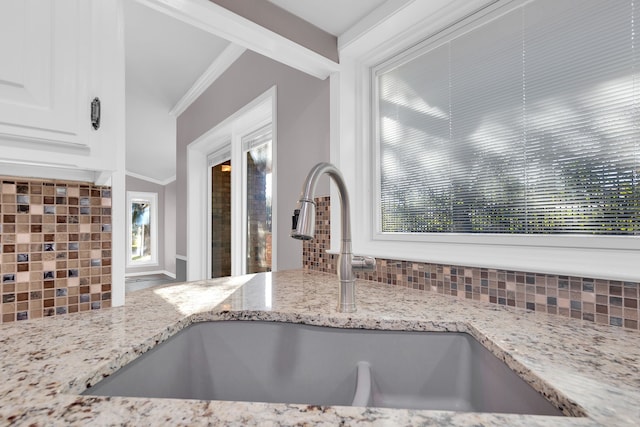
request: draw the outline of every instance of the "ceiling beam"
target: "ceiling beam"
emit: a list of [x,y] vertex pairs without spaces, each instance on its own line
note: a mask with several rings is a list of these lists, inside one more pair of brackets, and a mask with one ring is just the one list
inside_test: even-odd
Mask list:
[[231,42],[323,80],[327,78],[330,74],[339,70],[339,64],[319,54],[249,20],[232,12],[227,9],[208,0],[138,0],[139,3],[208,32]]
[[325,31],[270,1],[260,0],[209,0],[257,24],[316,52],[335,62],[339,62],[337,43],[337,37]]

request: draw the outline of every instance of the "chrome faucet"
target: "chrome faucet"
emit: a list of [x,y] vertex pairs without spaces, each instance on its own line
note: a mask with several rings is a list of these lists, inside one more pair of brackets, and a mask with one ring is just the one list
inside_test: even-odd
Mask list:
[[342,236],[340,253],[338,259],[338,277],[340,282],[337,311],[342,312],[356,312],[355,295],[355,270],[374,270],[376,261],[373,257],[354,256],[351,251],[350,207],[347,189],[341,173],[332,163],[319,163],[311,169],[304,183],[300,197],[292,219],[291,237],[301,240],[310,240],[314,238],[315,230],[315,211],[316,205],[313,198],[318,179],[326,173],[333,179],[338,188],[341,204],[341,228]]

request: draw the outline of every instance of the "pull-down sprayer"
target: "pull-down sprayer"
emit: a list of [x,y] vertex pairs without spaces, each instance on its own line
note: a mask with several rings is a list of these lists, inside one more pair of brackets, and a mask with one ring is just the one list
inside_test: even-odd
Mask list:
[[333,179],[337,186],[339,193],[341,205],[341,230],[342,236],[340,253],[338,259],[337,271],[340,282],[337,311],[342,312],[356,312],[355,295],[355,276],[354,269],[361,270],[374,270],[376,261],[371,257],[354,256],[351,251],[350,207],[348,194],[344,180],[339,170],[333,165],[329,163],[320,163],[311,169],[304,183],[300,197],[292,219],[292,226],[291,237],[301,240],[310,240],[314,238],[315,230],[315,211],[316,205],[313,198],[318,179],[326,173]]

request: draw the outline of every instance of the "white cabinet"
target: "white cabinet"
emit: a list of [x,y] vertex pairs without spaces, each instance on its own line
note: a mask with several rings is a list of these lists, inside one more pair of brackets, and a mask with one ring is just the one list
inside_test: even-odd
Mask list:
[[[124,91],[124,76],[123,57],[120,0],[1,0],[0,5],[0,175],[6,175],[18,168],[51,168],[78,172],[97,173],[115,170],[114,147],[121,142],[110,140],[115,127],[124,125],[102,120],[101,129],[93,130],[90,119],[91,102],[96,96],[101,99],[103,116],[107,108],[125,108],[118,91]],[[111,114],[112,119],[120,118],[119,114]]]

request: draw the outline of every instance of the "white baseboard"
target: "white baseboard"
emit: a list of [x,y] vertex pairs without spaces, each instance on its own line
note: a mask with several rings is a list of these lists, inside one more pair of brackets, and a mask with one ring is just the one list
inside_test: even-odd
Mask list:
[[156,274],[160,274],[168,276],[174,279],[176,278],[176,274],[165,270],[156,270],[152,271],[136,272],[129,273],[125,273],[125,277],[132,277],[150,275]]

